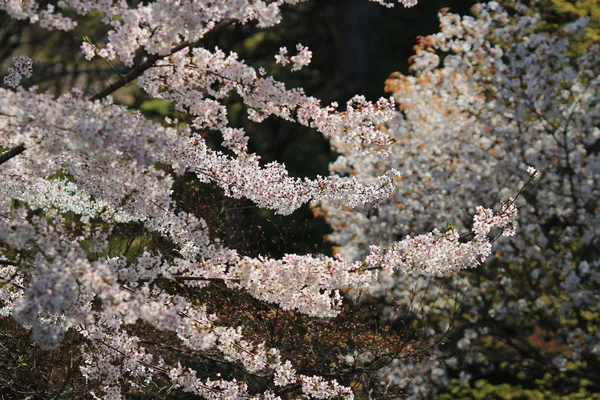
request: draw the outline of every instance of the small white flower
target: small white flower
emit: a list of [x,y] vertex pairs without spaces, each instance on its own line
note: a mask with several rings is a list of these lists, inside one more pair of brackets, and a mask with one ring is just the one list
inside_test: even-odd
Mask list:
[[529,176],[534,176],[537,174],[538,170],[535,168],[531,166],[528,166],[527,168],[527,172],[531,175]]

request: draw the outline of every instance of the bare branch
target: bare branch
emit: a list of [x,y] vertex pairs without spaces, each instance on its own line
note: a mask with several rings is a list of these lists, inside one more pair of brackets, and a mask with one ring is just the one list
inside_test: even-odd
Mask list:
[[23,143],[22,143],[18,145],[1,154],[0,155],[0,165],[19,155],[25,151],[25,147]]

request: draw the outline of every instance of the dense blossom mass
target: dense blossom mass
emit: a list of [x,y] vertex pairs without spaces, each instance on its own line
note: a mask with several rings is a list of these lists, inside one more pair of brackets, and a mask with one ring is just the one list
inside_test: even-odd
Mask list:
[[[421,38],[412,61],[412,75],[393,74],[386,83],[399,105],[400,114],[387,124],[387,132],[396,139],[389,158],[343,155],[332,167],[332,172],[347,173],[361,180],[395,168],[401,177],[394,181],[394,194],[374,211],[367,207],[330,209],[328,214],[335,231],[334,237],[345,259],[360,259],[368,254],[373,245],[389,246],[408,232],[443,228],[449,222],[459,229],[473,226],[470,216],[479,205],[491,205],[511,195],[534,175],[535,179],[518,198],[520,228],[515,236],[498,244],[491,262],[465,279],[428,282],[402,275],[380,280],[379,293],[388,302],[387,316],[396,319],[396,310],[416,297],[428,305],[419,317],[428,316],[441,334],[454,322],[452,344],[438,349],[435,360],[399,361],[387,371],[387,377],[406,388],[415,399],[444,389],[452,384],[468,388],[472,379],[498,380],[498,376],[514,376],[513,382],[520,379],[517,371],[525,371],[529,380],[554,385],[539,398],[598,388],[597,362],[600,351],[600,252],[600,102],[600,50],[593,44],[579,55],[571,47],[589,21],[583,17],[555,32],[545,32],[538,17],[522,6],[509,12],[495,2],[475,6],[474,17],[441,12],[441,32]],[[459,321],[451,311],[458,306],[457,291],[462,299]]]
[[[279,349],[245,337],[243,323],[227,324],[185,293],[218,284],[280,308],[319,318],[338,316],[347,288],[368,289],[377,282],[380,272],[439,276],[480,265],[491,253],[492,239],[495,234],[514,235],[517,202],[511,199],[471,210],[474,217],[471,233],[462,237],[456,229],[439,230],[371,247],[357,258],[357,252],[336,256],[288,254],[281,258],[244,256],[213,237],[202,217],[179,210],[172,195],[175,178],[191,173],[197,181],[219,187],[227,197],[250,200],[259,207],[288,215],[307,202],[324,203],[337,212],[370,208],[393,196],[407,196],[403,203],[416,214],[429,201],[442,209],[448,201],[445,195],[425,200],[428,190],[410,181],[424,179],[418,166],[397,165],[413,147],[399,135],[380,126],[395,115],[393,99],[382,99],[373,104],[360,95],[350,99],[342,112],[335,103],[327,106],[301,89],[290,89],[260,69],[247,65],[235,54],[202,47],[201,39],[209,32],[225,25],[255,23],[260,29],[280,23],[280,6],[300,1],[156,1],[131,7],[124,1],[62,1],[60,8],[27,0],[0,2],[0,8],[13,18],[57,30],[73,30],[79,17],[105,15],[100,21],[109,27],[105,43],[84,40],[80,48],[88,61],[98,57],[137,69],[138,85],[150,96],[172,103],[177,111],[192,117],[188,127],[167,118],[163,123],[154,122],[113,102],[109,95],[121,86],[112,85],[88,100],[77,87],[57,97],[18,84],[33,72],[30,58],[17,56],[0,91],[0,180],[3,184],[0,199],[0,302],[2,316],[10,316],[31,331],[36,342],[46,349],[56,349],[68,334],[80,335],[81,371],[86,380],[102,383],[90,395],[110,399],[122,398],[123,387],[149,386],[158,376],[171,381],[171,387],[207,398],[281,398],[279,394],[296,390],[307,398],[353,398],[353,389],[325,376],[298,374],[293,360],[284,359]],[[248,118],[258,123],[268,118],[279,118],[318,130],[342,155],[330,176],[305,179],[291,177],[282,163],[265,164],[248,149],[249,138],[242,129],[229,126],[225,99],[235,94],[248,106]],[[224,365],[234,364],[250,376],[268,377],[270,383],[259,390],[250,389],[249,383],[215,374],[209,379],[183,361],[174,363],[155,354],[136,325],[169,334],[191,354],[202,354]],[[112,232],[127,224],[135,225],[163,240],[161,249],[148,248],[133,260],[110,249]],[[274,59],[295,71],[309,64],[313,53],[300,43],[293,56],[283,47]],[[350,165],[382,158],[395,168],[367,166],[352,177],[346,173]],[[218,149],[206,140],[205,131],[218,132],[222,140]],[[462,204],[469,205],[479,199],[470,192]],[[440,165],[451,151],[438,149]],[[584,87],[577,94],[580,103],[588,100]],[[583,202],[595,193],[588,192],[572,200]],[[415,228],[426,232],[431,226],[420,222]],[[490,174],[490,179],[503,180],[505,173]],[[165,282],[177,284],[182,290],[169,290]],[[584,167],[582,159],[571,158],[573,165]],[[533,156],[526,163],[537,166],[541,161]],[[450,185],[455,183],[448,175],[440,177]],[[403,144],[398,152],[395,135]],[[465,102],[480,102],[476,95]],[[501,51],[492,49],[490,60]],[[510,174],[519,175],[518,164]],[[451,219],[447,212],[438,216]]]

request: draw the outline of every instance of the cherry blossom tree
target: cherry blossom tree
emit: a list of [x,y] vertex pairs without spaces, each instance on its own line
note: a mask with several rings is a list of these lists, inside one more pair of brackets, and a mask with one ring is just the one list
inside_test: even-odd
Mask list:
[[[500,243],[486,266],[453,280],[430,280],[398,273],[379,280],[379,296],[389,305],[384,311],[391,320],[415,297],[426,304],[417,317],[429,316],[434,335],[452,328],[448,345],[438,347],[434,357],[419,362],[398,360],[384,373],[419,399],[436,391],[450,398],[501,396],[507,385],[515,385],[505,399],[518,393],[529,398],[547,398],[559,395],[589,396],[600,391],[598,371],[600,299],[600,129],[599,80],[600,64],[598,44],[588,43],[582,52],[579,37],[589,20],[584,17],[553,31],[544,29],[539,17],[520,4],[508,10],[495,2],[475,5],[473,17],[441,12],[441,32],[419,39],[410,75],[393,74],[386,83],[399,105],[400,115],[385,126],[394,141],[390,157],[343,155],[332,167],[332,171],[365,180],[392,168],[399,172],[393,195],[377,207],[335,208],[327,210],[342,257],[361,260],[375,243],[385,246],[414,230],[443,229],[449,222],[458,229],[469,229],[472,223],[468,216],[478,205],[492,205],[514,193],[523,183],[534,179],[517,201],[520,211],[520,228],[514,237]],[[448,320],[447,311],[460,304],[460,313]]]
[[[393,167],[371,174],[368,168],[351,177],[340,165],[346,160],[397,160],[396,138],[380,126],[395,115],[393,98],[373,103],[358,95],[349,100],[342,112],[336,104],[325,105],[299,88],[290,89],[262,69],[251,67],[232,52],[203,47],[204,35],[234,24],[248,24],[260,29],[280,23],[282,6],[300,1],[185,1],[159,0],[130,6],[124,1],[42,1],[1,1],[0,8],[11,17],[51,30],[71,31],[82,18],[100,19],[108,31],[104,41],[82,40],[81,50],[88,61],[98,57],[109,63],[120,62],[130,70],[88,98],[77,86],[57,97],[33,87],[25,88],[20,82],[35,73],[35,62],[23,55],[15,57],[0,89],[0,221],[0,303],[2,315],[23,326],[42,349],[55,350],[66,344],[77,347],[77,362],[67,372],[81,375],[86,397],[114,399],[153,388],[166,393],[185,392],[205,398],[253,398],[276,399],[291,395],[313,398],[353,398],[356,376],[388,366],[403,354],[404,342],[394,347],[386,332],[376,332],[347,309],[361,299],[351,294],[371,291],[381,272],[440,276],[480,265],[490,254],[495,234],[514,235],[517,202],[513,199],[474,209],[470,233],[462,237],[456,229],[439,230],[370,247],[361,257],[286,254],[281,258],[245,255],[216,238],[204,216],[182,210],[173,193],[174,182],[183,175],[220,189],[226,198],[249,200],[259,207],[287,216],[306,203],[325,203],[333,211],[371,208],[393,195],[396,186],[405,179]],[[250,139],[243,129],[228,126],[226,99],[236,95],[247,105],[249,119],[259,124],[267,118],[278,118],[317,130],[343,155],[331,175],[312,179],[291,177],[282,163],[265,164],[247,147]],[[188,122],[167,118],[161,123],[148,120],[139,112],[115,103],[110,96],[134,80],[147,95],[173,104]],[[303,354],[291,350],[303,337],[293,323],[318,326],[331,353]],[[300,43],[295,50],[283,48],[274,56],[277,63],[298,70],[310,64],[312,53]],[[354,349],[377,348],[384,354],[347,354],[350,341]],[[213,145],[206,140],[205,132],[218,133],[222,142]],[[136,241],[139,250],[135,255],[127,250]],[[118,242],[132,232],[127,245]],[[250,314],[243,304],[255,304]],[[401,1],[407,7],[415,4],[412,0]],[[62,394],[66,383],[53,396]],[[346,363],[334,364],[341,357]]]

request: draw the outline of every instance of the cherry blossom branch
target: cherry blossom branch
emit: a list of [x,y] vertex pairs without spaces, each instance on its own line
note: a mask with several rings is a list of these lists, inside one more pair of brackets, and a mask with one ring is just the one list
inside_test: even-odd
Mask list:
[[[121,77],[120,79],[90,98],[91,101],[99,100],[106,97],[137,78],[147,70],[153,67],[156,62],[163,58],[168,57],[188,47],[193,48],[197,47],[203,42],[203,37],[199,40],[194,42],[184,42],[172,48],[168,54],[155,54],[148,56],[148,58],[136,67]],[[221,22],[215,26],[214,31],[231,24],[236,21],[233,19],[229,19]]]

